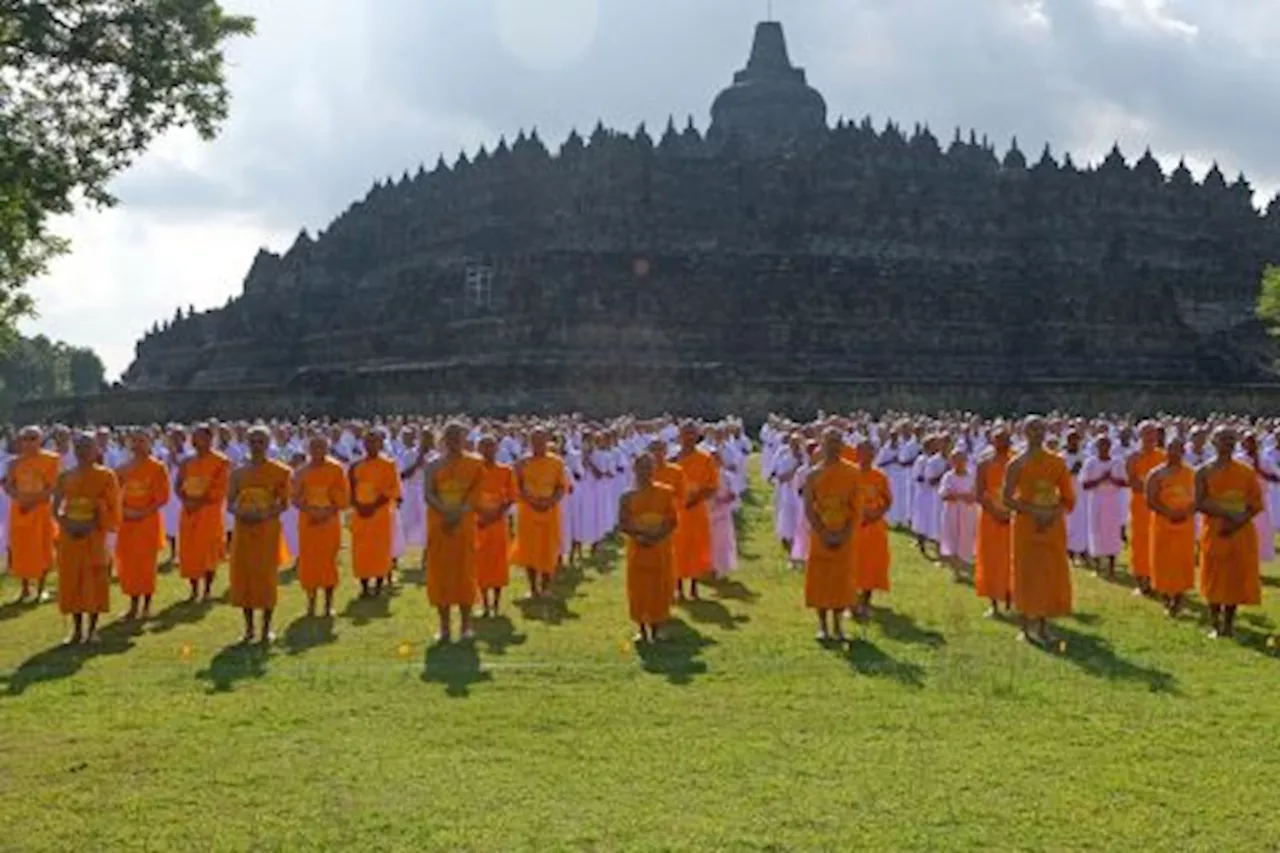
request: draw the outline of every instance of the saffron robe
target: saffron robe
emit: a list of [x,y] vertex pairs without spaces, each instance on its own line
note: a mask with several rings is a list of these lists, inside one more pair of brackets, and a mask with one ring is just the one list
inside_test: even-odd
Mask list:
[[1129,527],[1130,561],[1133,575],[1137,578],[1151,578],[1151,554],[1150,547],[1151,513],[1145,498],[1145,484],[1150,472],[1164,462],[1164,454],[1155,448],[1147,451],[1140,451],[1131,459],[1131,471],[1139,483],[1139,488],[1131,490],[1129,508]]
[[[121,591],[131,598],[155,595],[158,557],[165,546],[163,510],[172,498],[167,466],[155,458],[148,457],[130,463],[120,471],[119,480],[123,513],[115,544],[115,567]],[[146,512],[143,518],[128,518],[123,515],[128,512]]]
[[[250,525],[237,518],[232,541],[230,563],[230,602],[236,607],[255,610],[273,610],[277,602],[278,574],[287,557],[280,517]],[[292,471],[287,465],[269,460],[259,465],[250,464],[239,470],[239,488],[235,508],[237,513],[264,511],[274,506],[285,507],[289,502]]]
[[[889,574],[891,564],[887,515],[874,522],[861,524],[856,533],[854,545],[855,557],[855,588],[860,591],[890,591]],[[883,471],[873,468],[868,470],[861,470],[858,494],[860,518],[892,506],[891,480]]]
[[562,502],[569,489],[566,467],[558,456],[547,454],[540,457],[527,458],[516,470],[516,478],[521,490],[517,509],[516,542],[512,562],[543,575],[551,575],[555,573],[561,557],[561,542],[560,501],[545,511],[535,510],[524,498],[525,494],[534,499],[549,499],[560,489]]
[[10,571],[18,580],[35,581],[43,577],[54,565],[57,532],[51,499],[44,501],[27,512],[21,511],[20,500],[25,495],[33,495],[52,490],[57,483],[60,471],[60,458],[55,454],[42,451],[33,455],[18,457],[10,464],[9,479],[15,492],[9,511],[9,527]]
[[428,505],[428,528],[426,558],[426,583],[428,599],[434,607],[473,607],[477,597],[475,561],[476,522],[474,508],[485,464],[479,457],[464,453],[456,457],[443,459],[430,472],[434,491],[440,501],[451,507],[472,506],[452,529],[446,528],[444,516],[433,506]]
[[[993,601],[1005,601],[1011,596],[1012,582],[1011,557],[1011,526],[1009,521],[1002,521],[980,505],[975,540],[975,591],[979,597]],[[981,476],[976,484],[977,493],[994,506],[1004,509],[1003,488],[1009,461],[1008,455],[992,455],[980,467]]]
[[120,521],[120,494],[116,474],[102,465],[94,465],[85,469],[77,468],[64,474],[60,486],[62,505],[60,509],[68,520],[80,522],[95,521],[94,529],[84,537],[74,538],[65,534],[59,536],[57,542],[58,596],[61,613],[66,614],[106,613],[109,608],[109,594],[111,557],[107,545],[107,536],[118,529]]
[[195,455],[184,460],[179,471],[177,491],[181,497],[188,499],[201,499],[207,502],[194,511],[182,510],[178,541],[178,555],[181,576],[188,580],[195,580],[213,572],[225,556],[226,538],[225,506],[230,472],[230,461],[220,453],[211,452],[204,455]]
[[[1152,585],[1156,592],[1169,596],[1183,594],[1195,586],[1195,564],[1196,556],[1194,515],[1177,524],[1154,510],[1151,517],[1149,552],[1151,559]],[[1181,465],[1162,478],[1158,487],[1158,498],[1163,505],[1176,511],[1184,511],[1192,508],[1195,501],[1195,472],[1189,467]]]
[[[659,625],[669,620],[673,593],[674,532],[655,545],[642,545],[627,536],[626,561],[626,584],[629,614],[632,621],[642,625]],[[636,490],[624,496],[631,524],[635,528],[646,531],[657,531],[666,523],[679,525],[677,497],[673,489],[664,485],[655,484],[648,488]]]
[[[510,561],[511,543],[507,518],[504,514],[488,525],[481,526],[477,517],[476,544],[476,584],[481,590],[506,588],[510,579]],[[486,463],[477,490],[476,509],[489,514],[502,506],[514,502],[517,498],[515,471],[508,465]]]
[[319,589],[334,589],[339,583],[338,558],[341,546],[342,525],[341,513],[350,507],[349,479],[341,463],[332,458],[328,458],[318,465],[307,464],[294,475],[293,494],[295,502],[300,505],[318,509],[336,509],[336,513],[324,521],[316,522],[305,512],[299,509],[298,522],[298,552],[297,571],[300,585],[309,594]]
[[[1200,542],[1200,594],[1209,604],[1221,606],[1256,605],[1261,604],[1261,583],[1256,526],[1251,523],[1244,525],[1229,536],[1222,536],[1224,520],[1205,515]],[[1205,481],[1205,501],[1231,511],[1246,509],[1264,510],[1263,496],[1256,473],[1247,465],[1233,460],[1221,468],[1212,462],[1202,470]]]
[[[713,456],[700,449],[696,449],[678,458],[677,463],[684,474],[686,495],[684,511],[679,519],[675,544],[676,554],[676,576],[681,579],[697,579],[709,573],[712,567],[710,504],[719,488],[719,467]],[[705,489],[709,497],[688,507],[688,498]]]
[[[823,464],[806,483],[806,501],[812,503],[822,527],[811,530],[805,577],[805,599],[807,607],[822,610],[842,610],[853,606],[856,592],[855,577],[855,547],[860,516],[860,471],[843,460],[832,464]],[[838,547],[833,549],[822,539],[821,532],[841,530],[848,523],[854,532]]]
[[350,471],[350,495],[352,503],[373,504],[382,497],[388,501],[367,518],[356,512],[351,513],[351,536],[352,566],[355,577],[361,581],[385,577],[391,568],[394,544],[394,526],[397,520],[397,502],[402,497],[400,472],[395,462],[381,455],[375,458],[364,459],[352,465]]
[[[1015,513],[1012,522],[1012,590],[1015,607],[1025,618],[1042,619],[1069,615],[1072,607],[1072,585],[1066,547],[1066,520],[1061,514],[1044,530],[1038,529],[1036,520],[1028,513]],[[1013,486],[1014,496],[1018,501],[1041,507],[1059,507],[1069,514],[1075,503],[1073,480],[1063,458],[1044,449],[1024,454]]]

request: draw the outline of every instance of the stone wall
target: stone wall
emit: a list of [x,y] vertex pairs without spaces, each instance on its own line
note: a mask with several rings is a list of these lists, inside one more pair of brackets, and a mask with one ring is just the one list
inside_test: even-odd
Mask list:
[[849,378],[819,381],[786,377],[747,377],[719,366],[632,370],[614,365],[567,369],[553,365],[464,365],[315,378],[307,388],[246,387],[237,389],[117,392],[90,397],[31,401],[20,404],[14,418],[20,423],[127,424],[197,420],[209,417],[236,419],[455,413],[490,414],[578,411],[595,418],[626,412],[652,416],[666,412],[712,417],[734,412],[753,423],[776,411],[806,418],[818,411],[918,411],[965,410],[987,415],[1056,411],[1086,413],[1107,412],[1146,415],[1169,412],[1203,415],[1219,411],[1266,415],[1280,414],[1280,385],[1208,385],[1184,383],[1112,383],[1092,381],[1029,381],[1017,383],[949,382]]

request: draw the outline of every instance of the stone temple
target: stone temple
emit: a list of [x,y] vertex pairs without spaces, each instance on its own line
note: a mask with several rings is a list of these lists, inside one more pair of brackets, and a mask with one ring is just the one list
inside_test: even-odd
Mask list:
[[331,409],[378,407],[422,411],[446,405],[472,409],[591,408],[598,395],[609,395],[609,406],[676,407],[729,382],[758,395],[807,383],[913,383],[919,387],[1077,383],[1207,383],[1268,381],[1265,339],[1253,318],[1262,267],[1277,256],[1280,203],[1259,214],[1244,176],[1229,184],[1216,165],[1198,182],[1183,164],[1167,175],[1149,152],[1130,164],[1117,147],[1097,166],[1080,166],[1048,149],[1030,158],[1014,144],[1002,153],[972,131],[939,140],[927,127],[828,120],[828,105],[790,58],[780,23],[759,23],[746,66],[714,100],[705,134],[693,124],[622,133],[598,126],[585,138],[573,132],[553,154],[535,131],[373,188],[314,238],[303,231],[284,255],[260,251],[238,296],[222,309],[178,317],[145,336],[123,381],[125,393],[218,393],[240,388],[306,394]]

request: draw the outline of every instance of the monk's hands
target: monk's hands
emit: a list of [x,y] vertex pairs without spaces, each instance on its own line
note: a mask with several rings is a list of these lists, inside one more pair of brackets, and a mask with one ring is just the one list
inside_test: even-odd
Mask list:
[[1058,513],[1057,509],[1047,508],[1037,508],[1032,511],[1032,516],[1036,523],[1036,530],[1041,533],[1045,532],[1054,524],[1058,517]]
[[78,540],[86,538],[96,527],[96,521],[76,521],[61,516],[58,520],[61,531],[71,539]]
[[356,502],[353,505],[356,512],[361,518],[370,518],[375,514],[376,509],[373,505]]

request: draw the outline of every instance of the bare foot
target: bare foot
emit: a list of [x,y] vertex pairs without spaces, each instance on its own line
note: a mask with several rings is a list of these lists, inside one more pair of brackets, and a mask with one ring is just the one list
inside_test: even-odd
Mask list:
[[1018,642],[1025,643],[1032,643],[1033,639],[1031,634],[1024,630],[1023,631],[1019,631],[1016,638]]
[[246,645],[252,644],[255,639],[255,634],[251,631],[246,631],[242,637],[241,642]]
[[276,634],[272,631],[263,634],[260,641],[263,646],[273,644],[276,640]]
[[832,636],[825,630],[821,630],[816,633],[815,638],[818,642],[829,642]]
[[70,646],[75,645],[80,645],[83,641],[83,636],[78,632],[74,632],[64,641],[64,645]]
[[996,619],[1000,617],[1000,612],[994,607],[989,607],[982,616],[987,619]]
[[451,636],[449,632],[441,631],[436,635],[435,639],[436,645],[444,645],[451,642]]

